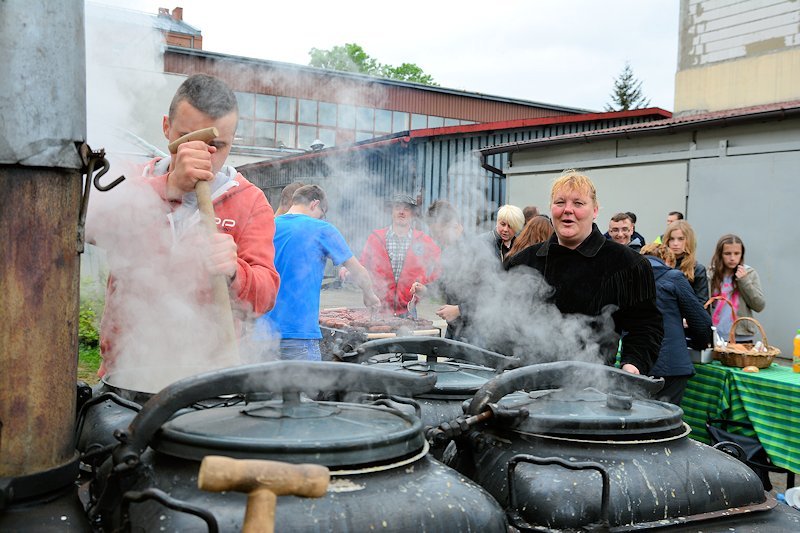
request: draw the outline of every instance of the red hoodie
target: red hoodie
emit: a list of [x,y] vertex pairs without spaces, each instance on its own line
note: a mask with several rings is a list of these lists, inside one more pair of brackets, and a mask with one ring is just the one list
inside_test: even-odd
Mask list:
[[438,277],[440,250],[430,237],[418,230],[413,230],[411,242],[408,247],[401,272],[396,283],[386,245],[387,227],[372,232],[368,237],[361,255],[360,261],[372,277],[375,293],[381,300],[384,307],[396,315],[408,313],[407,306],[411,298],[410,289],[414,282],[419,282],[426,286]]
[[[218,232],[231,234],[237,245],[237,271],[230,288],[234,318],[238,330],[243,319],[252,319],[270,310],[274,305],[279,285],[279,276],[273,262],[274,256],[273,238],[275,229],[273,211],[263,192],[238,173],[234,175],[232,167],[224,167],[222,171],[230,175],[212,194]],[[101,377],[111,369],[118,354],[117,340],[122,337],[122,353],[126,347],[136,343],[136,324],[131,323],[131,313],[121,311],[125,306],[124,298],[139,297],[151,288],[137,285],[126,278],[126,273],[119,272],[119,276],[109,276],[104,313],[101,323],[101,350],[103,361],[98,373]],[[164,274],[178,280],[170,283],[180,283],[182,278],[187,280],[187,286],[198,287],[197,278],[205,273],[195,262],[190,264],[172,259],[148,258],[135,265],[129,258],[125,267],[164,269],[169,268],[173,272]],[[167,174],[147,177],[148,173],[164,166],[154,159],[145,170],[145,180],[160,197],[166,216],[162,224],[172,224],[175,235],[173,217],[182,203],[166,200]],[[206,288],[205,278],[198,283],[200,288],[195,297],[196,301],[201,304],[211,301],[210,282]],[[153,246],[155,254],[168,255],[162,242],[155,236]],[[158,294],[149,294],[153,306],[163,306],[174,302],[157,302]],[[147,233],[146,222],[142,230]],[[144,326],[143,331],[152,331]]]

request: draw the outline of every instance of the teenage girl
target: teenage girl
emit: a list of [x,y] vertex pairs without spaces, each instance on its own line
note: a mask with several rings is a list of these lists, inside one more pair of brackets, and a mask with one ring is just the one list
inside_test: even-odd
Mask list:
[[[733,234],[726,234],[721,237],[717,243],[709,268],[711,273],[710,290],[712,296],[725,296],[731,303],[736,317],[751,317],[754,312],[761,312],[766,305],[758,274],[753,268],[745,264],[745,247],[741,239]],[[712,322],[721,338],[727,341],[733,320],[730,304],[718,299],[712,306]],[[735,338],[737,342],[752,342],[757,331],[756,325],[748,320],[737,323]]]
[[663,241],[675,255],[676,261],[675,268],[681,271],[689,282],[700,303],[704,305],[709,298],[708,279],[705,267],[696,260],[696,243],[695,232],[686,220],[676,220],[668,225],[663,237]]

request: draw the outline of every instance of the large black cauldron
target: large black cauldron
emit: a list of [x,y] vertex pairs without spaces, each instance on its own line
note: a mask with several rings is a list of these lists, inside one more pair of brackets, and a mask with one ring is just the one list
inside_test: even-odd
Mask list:
[[[314,401],[300,395],[333,390],[362,390],[366,392],[415,395],[431,388],[436,378],[431,375],[400,375],[391,371],[354,365],[285,361],[229,369],[181,380],[151,398],[126,430],[117,433],[120,443],[94,476],[88,495],[88,514],[95,524],[108,529],[129,527],[143,531],[203,529],[211,522],[228,531],[240,531],[246,505],[246,494],[201,492],[197,487],[198,465],[205,455],[323,464],[331,470],[331,486],[324,497],[312,500],[283,495],[278,498],[275,528],[280,531],[366,531],[377,529],[396,531],[507,531],[503,511],[485,491],[451,469],[429,457],[420,419],[386,407]],[[253,394],[267,391],[276,396],[243,405],[175,414],[179,409],[210,397],[236,393]]]
[[571,531],[589,528],[617,531],[666,528],[670,531],[800,531],[800,513],[767,497],[759,478],[745,465],[722,452],[687,438],[690,429],[682,422],[682,410],[670,404],[640,398],[660,387],[655,380],[631,375],[609,367],[576,362],[563,362],[536,365],[507,372],[482,386],[468,406],[468,416],[493,413],[489,422],[477,425],[458,441],[458,451],[450,462],[485,488],[507,509],[509,523],[523,530]]
[[435,426],[455,418],[463,413],[462,405],[465,400],[469,399],[488,381],[508,369],[520,366],[520,360],[458,341],[438,337],[420,336],[406,336],[368,341],[343,357],[344,361],[361,363],[407,375],[436,375],[436,385],[430,390],[414,395],[414,399],[420,408],[420,416],[425,426]]

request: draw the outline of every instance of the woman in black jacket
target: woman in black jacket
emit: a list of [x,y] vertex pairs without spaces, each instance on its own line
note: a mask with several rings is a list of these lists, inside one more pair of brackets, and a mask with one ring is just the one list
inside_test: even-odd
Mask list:
[[[574,171],[569,171],[554,182],[551,191],[551,216],[555,232],[548,241],[529,247],[512,257],[508,263],[509,271],[524,265],[537,269],[553,289],[552,300],[561,313],[598,317],[611,309],[616,335],[624,334],[621,351],[621,369],[636,374],[647,374],[658,355],[663,335],[662,318],[656,306],[656,291],[651,267],[647,260],[628,247],[606,239],[594,223],[599,209],[594,185],[589,177]],[[606,362],[612,363],[617,350],[617,336],[613,343],[602,342]]]

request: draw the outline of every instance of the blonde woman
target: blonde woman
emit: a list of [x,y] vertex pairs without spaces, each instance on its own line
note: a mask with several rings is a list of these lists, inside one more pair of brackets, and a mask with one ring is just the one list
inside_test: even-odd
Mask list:
[[514,241],[515,237],[523,228],[525,221],[523,212],[519,207],[507,204],[498,209],[496,226],[494,230],[483,234],[483,238],[491,245],[501,264],[508,255]]
[[668,225],[663,237],[663,241],[675,255],[676,261],[675,268],[681,271],[687,279],[692,287],[693,291],[702,305],[709,299],[708,279],[705,267],[696,260],[696,250],[697,244],[694,230],[686,220],[676,220]]
[[599,208],[595,186],[589,177],[576,171],[569,171],[554,181],[551,190],[550,211],[556,237],[527,248],[511,258],[508,264],[509,271],[523,265],[537,269],[553,289],[552,301],[563,314],[577,313],[598,317],[613,306],[612,318],[616,335],[611,335],[598,329],[596,338],[606,363],[613,364],[621,334],[625,331],[621,351],[621,369],[634,374],[648,374],[659,353],[663,334],[662,317],[656,306],[656,289],[652,269],[648,261],[632,249],[605,238],[595,223]]

